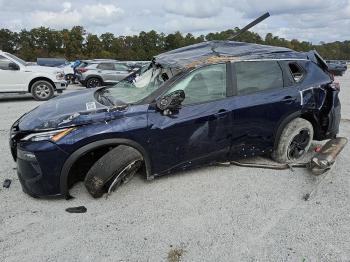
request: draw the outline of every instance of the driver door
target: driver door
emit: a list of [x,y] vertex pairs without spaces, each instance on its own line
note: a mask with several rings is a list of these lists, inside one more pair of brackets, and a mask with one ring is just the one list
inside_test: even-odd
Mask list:
[[182,103],[182,108],[177,112],[171,115],[165,115],[161,112],[155,109],[150,109],[148,117],[149,135],[149,146],[148,150],[152,161],[152,169],[155,174],[163,173],[173,168],[184,168],[189,165],[194,165],[215,160],[226,157],[229,151],[232,131],[231,125],[232,121],[232,117],[230,107],[230,97],[227,96],[229,86],[226,79],[227,75],[227,64],[217,64],[203,67],[195,70],[171,86],[166,94],[182,89],[185,93],[185,99]]
[[23,76],[19,77],[21,76],[20,70],[15,70],[8,65],[13,62],[12,61],[5,57],[0,55],[0,92],[12,92],[25,91],[23,87],[24,87],[25,80]]

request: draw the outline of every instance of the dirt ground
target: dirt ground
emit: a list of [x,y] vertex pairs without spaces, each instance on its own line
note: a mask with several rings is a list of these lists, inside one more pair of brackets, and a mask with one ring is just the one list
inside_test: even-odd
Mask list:
[[[32,198],[23,193],[16,175],[15,165],[9,152],[8,139],[10,125],[21,115],[39,104],[26,96],[0,96],[0,183],[0,261],[204,261],[350,261],[350,145],[347,146],[338,159],[335,166],[309,201],[304,201],[303,196],[314,188],[324,176],[316,177],[301,169],[278,171],[246,168],[234,166],[224,167],[220,166],[206,167],[156,179],[151,183],[138,176],[109,197],[96,200],[91,198],[81,183],[76,186],[70,191],[75,198],[71,200],[41,200]],[[340,136],[350,137],[350,70],[346,75],[338,78],[341,85],[342,117]],[[65,208],[82,205],[87,206],[87,214],[72,214],[65,212]],[[13,179],[10,189],[2,188],[2,183],[7,178]]]

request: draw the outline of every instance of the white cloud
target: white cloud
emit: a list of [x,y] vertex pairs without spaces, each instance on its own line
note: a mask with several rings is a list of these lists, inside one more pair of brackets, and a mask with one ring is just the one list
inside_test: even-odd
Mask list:
[[85,5],[80,9],[77,8],[73,9],[71,2],[65,2],[61,4],[61,9],[59,12],[45,11],[35,11],[31,13],[29,21],[32,26],[39,26],[43,25],[51,27],[58,28],[71,27],[75,25],[82,25],[87,26],[91,25],[98,26],[103,26],[108,25],[117,21],[121,18],[124,13],[124,10],[114,5],[110,4],[102,5],[104,4],[99,3],[95,5]]
[[221,13],[222,9],[222,5],[220,0],[219,1],[215,0],[202,1],[194,0],[176,0],[178,1],[170,0],[166,0],[163,4],[163,8],[166,12],[178,15],[186,16],[187,17],[206,18],[215,16]]

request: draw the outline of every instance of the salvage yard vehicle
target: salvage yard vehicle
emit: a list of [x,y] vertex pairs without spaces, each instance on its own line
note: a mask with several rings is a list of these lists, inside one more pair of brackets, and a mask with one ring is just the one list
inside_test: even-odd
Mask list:
[[13,55],[0,50],[0,93],[31,93],[35,100],[46,101],[53,97],[55,92],[61,93],[67,86],[67,84],[63,70],[57,68],[33,65],[32,65]]
[[127,62],[123,62],[115,60],[110,60],[97,59],[88,61],[87,62],[86,66],[78,68],[77,77],[80,83],[88,88],[99,87],[103,85],[111,85],[115,84],[129,75],[133,73],[133,67],[129,66]]
[[128,180],[138,171],[144,174],[147,180],[152,180],[156,177],[178,171],[224,161],[261,155],[271,156],[276,162],[287,163],[299,162],[308,150],[313,139],[319,141],[337,137],[340,120],[339,84],[335,83],[324,60],[314,50],[303,54],[286,48],[229,41],[209,41],[175,50],[156,56],[147,70],[133,79],[127,78],[114,86],[83,90],[61,96],[41,105],[18,119],[11,128],[10,146],[13,157],[17,164],[18,176],[24,191],[33,197],[68,197],[70,188],[78,181],[83,181],[89,193],[94,197],[100,197],[106,192],[111,192]]
[[347,68],[347,64],[341,61],[332,60],[328,60],[326,61],[330,72],[336,76],[341,76],[346,72]]

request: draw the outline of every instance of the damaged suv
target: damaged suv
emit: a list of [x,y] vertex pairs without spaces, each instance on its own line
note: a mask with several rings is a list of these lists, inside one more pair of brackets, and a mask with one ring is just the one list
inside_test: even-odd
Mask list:
[[78,181],[84,181],[86,188],[93,197],[100,197],[103,193],[112,191],[124,182],[128,181],[138,170],[144,173],[147,180],[151,180],[158,176],[206,164],[260,155],[268,155],[278,162],[294,162],[299,160],[309,148],[312,140],[322,140],[337,137],[340,119],[339,85],[334,82],[325,62],[316,52],[301,53],[285,48],[229,41],[210,41],[178,49],[156,56],[147,70],[140,75],[126,79],[111,87],[84,90],[58,97],[36,108],[16,121],[12,127],[10,142],[12,154],[17,164],[17,172],[24,191],[33,197],[69,196],[69,188]]

